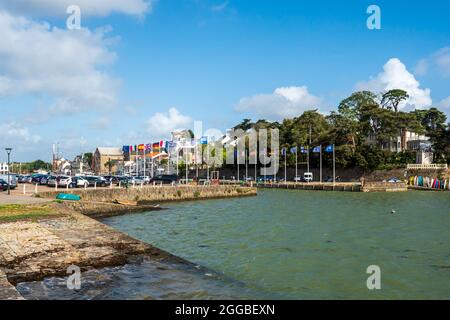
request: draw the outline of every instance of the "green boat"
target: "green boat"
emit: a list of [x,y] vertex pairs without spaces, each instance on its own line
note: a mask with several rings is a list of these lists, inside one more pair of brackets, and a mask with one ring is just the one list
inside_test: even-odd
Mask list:
[[81,197],[78,195],[73,194],[59,193],[56,197],[56,199],[60,200],[64,200],[77,201],[81,200]]

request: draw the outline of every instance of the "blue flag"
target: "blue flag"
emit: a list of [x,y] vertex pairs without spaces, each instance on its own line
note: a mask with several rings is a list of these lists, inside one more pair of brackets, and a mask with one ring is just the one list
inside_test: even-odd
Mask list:
[[313,153],[320,153],[321,151],[321,146],[318,146],[313,148]]
[[334,152],[333,151],[333,145],[330,145],[326,147],[324,151],[328,153]]
[[297,153],[297,147],[292,147],[290,150],[291,154],[293,154]]
[[281,154],[282,156],[286,156],[286,149],[284,146],[281,150]]
[[305,147],[301,147],[300,151],[301,149],[301,153],[308,153],[308,149]]

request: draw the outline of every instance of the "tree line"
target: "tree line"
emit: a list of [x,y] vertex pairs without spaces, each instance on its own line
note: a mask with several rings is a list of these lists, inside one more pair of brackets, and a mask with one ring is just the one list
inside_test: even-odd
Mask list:
[[[289,149],[293,147],[308,146],[312,147],[335,144],[336,156],[336,165],[342,168],[358,167],[371,170],[380,169],[390,169],[403,166],[408,163],[415,163],[416,151],[406,150],[406,146],[401,146],[402,152],[391,152],[386,146],[386,142],[401,136],[402,132],[409,131],[429,137],[434,154],[434,163],[450,163],[450,126],[444,113],[434,107],[422,110],[404,111],[400,110],[400,106],[409,99],[408,93],[400,88],[379,94],[368,91],[359,91],[352,94],[340,102],[336,110],[324,115],[316,109],[306,111],[297,117],[285,119],[279,123],[261,119],[255,122],[250,119],[244,119],[233,128],[245,130],[253,129],[268,129],[275,128],[279,130],[280,138],[280,147]],[[287,154],[287,164],[292,167],[295,163],[295,154]],[[313,154],[310,161],[313,166],[318,164],[318,156]],[[324,163],[331,162],[331,157],[324,155]],[[368,143],[370,137],[372,143]]]

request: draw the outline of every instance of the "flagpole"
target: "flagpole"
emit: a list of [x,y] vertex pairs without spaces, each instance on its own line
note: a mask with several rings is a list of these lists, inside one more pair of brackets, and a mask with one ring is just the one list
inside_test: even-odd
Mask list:
[[333,186],[335,186],[336,175],[335,174],[335,146],[333,143]]
[[177,147],[176,150],[176,154],[177,152],[176,161],[176,168],[177,176],[179,176],[179,151]]
[[209,142],[208,140],[207,149],[207,179],[208,183],[210,179],[209,178],[209,159],[210,155],[209,150],[210,150],[209,147]]
[[245,149],[244,151],[245,169],[246,170],[245,173],[246,171],[245,176],[245,182],[247,181],[248,173],[248,168],[247,149]]
[[136,176],[138,175],[138,171],[139,167],[138,158],[139,154],[138,153],[138,144],[136,147]]
[[322,183],[322,145],[320,145],[320,183]]
[[296,164],[295,173],[296,171],[295,175],[296,177],[295,181],[297,184],[298,180],[298,146],[296,146]]
[[144,180],[146,176],[146,147],[144,144]]
[[186,168],[186,186],[188,183],[188,160],[187,151],[187,147],[185,152],[184,150],[185,154],[185,168],[186,166],[185,170]]
[[285,184],[287,184],[287,152],[286,147],[284,150],[285,170],[284,169],[285,173]]
[[255,171],[255,178],[254,176],[255,180],[255,184],[257,181],[257,158],[258,152],[259,151],[255,150],[255,169],[254,167]]
[[239,151],[237,148],[237,181],[239,181]]

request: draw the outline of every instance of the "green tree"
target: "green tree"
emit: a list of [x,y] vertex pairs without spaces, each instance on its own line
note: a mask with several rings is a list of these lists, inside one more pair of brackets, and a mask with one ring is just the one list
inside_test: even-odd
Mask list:
[[381,105],[385,108],[398,112],[398,109],[399,105],[402,101],[406,101],[409,97],[408,93],[406,91],[399,89],[394,89],[386,92],[382,95]]

